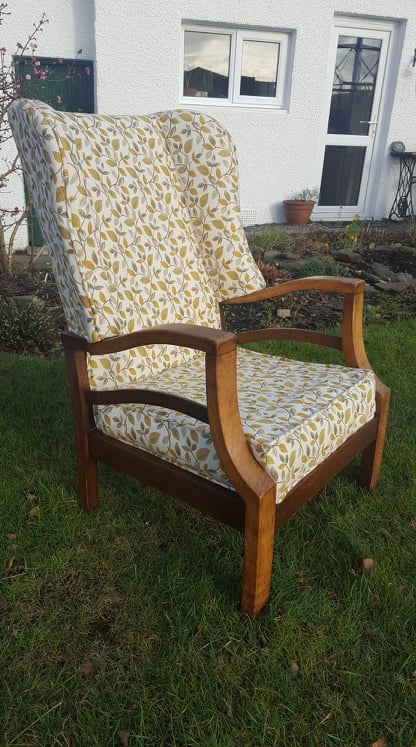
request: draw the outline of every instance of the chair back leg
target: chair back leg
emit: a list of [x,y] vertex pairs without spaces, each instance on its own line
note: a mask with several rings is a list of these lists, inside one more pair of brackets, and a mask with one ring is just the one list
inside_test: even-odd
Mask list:
[[89,390],[89,386],[85,352],[65,346],[65,340],[63,339],[69,379],[76,455],[77,467],[79,504],[83,510],[90,511],[98,506],[98,481],[97,460],[91,456],[89,445],[89,431],[96,426],[93,418],[92,405],[86,403],[85,392]]
[[381,466],[387,427],[390,397],[390,390],[378,381],[377,388],[376,401],[379,420],[376,438],[362,453],[362,457],[359,478],[359,484],[369,490],[373,490],[378,484]]

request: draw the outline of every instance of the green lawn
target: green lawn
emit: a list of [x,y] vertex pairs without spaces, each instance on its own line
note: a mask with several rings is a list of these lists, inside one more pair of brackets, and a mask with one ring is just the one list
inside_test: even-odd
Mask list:
[[[0,742],[3,747],[106,747],[122,745],[152,747],[372,747],[414,747],[416,743],[416,374],[416,321],[367,327],[367,352],[381,378],[393,388],[389,434],[380,486],[372,495],[355,486],[356,465],[351,466],[282,529],[276,539],[272,599],[256,622],[239,614],[243,540],[237,533],[105,468],[101,469],[101,505],[90,516],[78,510],[67,383],[63,360],[0,355],[1,400],[0,405],[0,654],[2,677],[0,692]],[[363,558],[375,560],[370,573],[363,569]]]

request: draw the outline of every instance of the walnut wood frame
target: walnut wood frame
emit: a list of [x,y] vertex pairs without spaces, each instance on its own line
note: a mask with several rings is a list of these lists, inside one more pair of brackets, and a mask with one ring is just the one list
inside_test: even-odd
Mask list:
[[[276,485],[253,457],[243,431],[237,403],[236,354],[238,343],[270,339],[289,339],[313,343],[341,350],[347,366],[371,369],[364,347],[361,329],[365,281],[346,278],[316,277],[292,281],[226,301],[228,305],[255,302],[307,289],[343,294],[342,337],[297,329],[266,329],[238,334],[196,326],[176,324],[164,325],[92,343],[71,333],[62,335],[69,375],[77,462],[79,500],[82,508],[89,511],[98,505],[97,461],[101,461],[146,483],[243,532],[245,541],[241,608],[252,616],[256,617],[270,596],[274,533],[311,497],[358,454],[362,453],[359,483],[372,490],[378,482],[387,424],[390,391],[380,380],[376,379],[376,413],[373,419],[361,428],[330,456],[295,486],[280,505],[275,502]],[[105,435],[96,428],[93,412],[94,404],[151,403],[187,413],[209,424],[214,444],[223,468],[236,492],[208,481],[137,448]],[[161,392],[136,389],[91,391],[88,384],[87,355],[100,355],[155,343],[180,345],[205,352],[207,405],[203,406],[190,400]]]

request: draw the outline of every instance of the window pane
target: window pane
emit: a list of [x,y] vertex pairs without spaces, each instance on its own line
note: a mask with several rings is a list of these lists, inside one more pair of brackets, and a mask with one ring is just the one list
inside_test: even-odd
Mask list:
[[362,172],[366,148],[359,146],[326,146],[320,193],[319,205],[330,206],[353,206],[358,204]]
[[371,120],[371,115],[382,41],[378,39],[344,36],[340,35],[338,42],[337,54],[334,75],[330,113],[328,127],[328,134],[342,134],[367,135],[369,130],[368,120]]
[[268,97],[276,97],[276,92],[279,51],[279,43],[260,41],[253,41],[245,40],[243,43],[241,72],[240,95]]
[[227,34],[193,31],[185,31],[184,38],[184,96],[203,96],[221,98],[228,98],[230,51],[231,37]]

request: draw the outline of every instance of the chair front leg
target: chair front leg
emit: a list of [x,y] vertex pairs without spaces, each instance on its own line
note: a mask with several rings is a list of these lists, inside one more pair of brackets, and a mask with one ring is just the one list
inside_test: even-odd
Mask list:
[[268,600],[270,595],[273,555],[275,518],[275,492],[273,488],[269,493],[263,495],[257,503],[251,502],[246,503],[245,512],[243,582],[241,608],[251,616],[256,617]]

